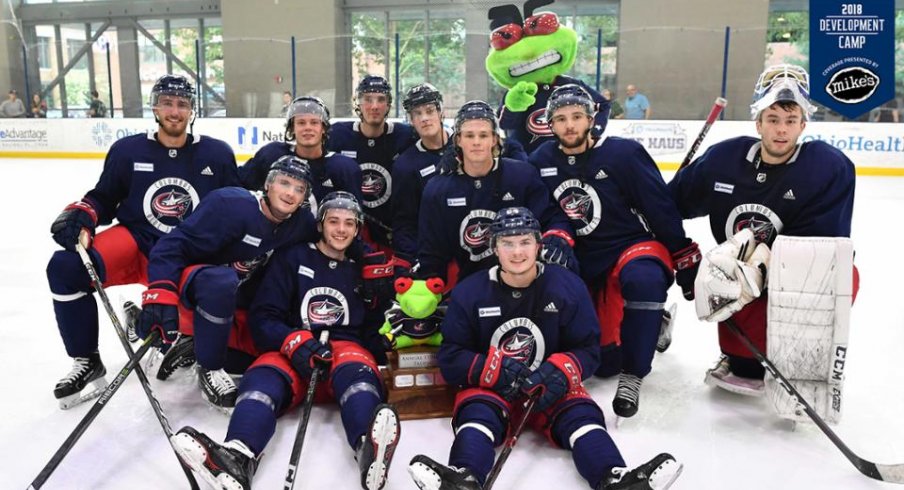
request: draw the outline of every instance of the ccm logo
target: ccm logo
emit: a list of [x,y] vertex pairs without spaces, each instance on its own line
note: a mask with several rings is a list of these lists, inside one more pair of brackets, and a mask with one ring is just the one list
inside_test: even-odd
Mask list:
[[371,273],[375,276],[382,276],[389,275],[393,274],[393,265],[388,265],[386,266],[378,266],[371,269]]

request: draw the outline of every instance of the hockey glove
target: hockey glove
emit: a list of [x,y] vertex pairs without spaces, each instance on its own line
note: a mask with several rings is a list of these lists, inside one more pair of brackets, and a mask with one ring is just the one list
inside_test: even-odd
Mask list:
[[517,397],[521,385],[525,378],[531,374],[529,368],[523,363],[505,355],[495,347],[491,346],[487,355],[477,354],[472,362],[468,377],[469,384],[492,390],[508,401]]
[[285,339],[280,350],[290,361],[294,369],[305,379],[309,379],[313,371],[317,364],[327,366],[333,361],[333,355],[328,345],[325,345],[315,338],[310,330],[298,330],[289,334]]
[[767,268],[771,254],[768,246],[763,243],[757,244],[751,230],[745,228],[706,254],[700,265],[700,274],[695,283],[696,307],[698,319],[717,322],[724,321],[761,295],[766,286]]
[[70,251],[74,251],[80,234],[82,230],[86,230],[91,238],[93,238],[98,219],[96,211],[91,204],[85,201],[78,201],[67,206],[56,219],[53,223],[50,230],[56,243]]
[[362,268],[362,276],[363,280],[362,295],[365,302],[370,308],[375,308],[383,302],[391,299],[395,295],[394,284],[394,266],[392,260],[387,261],[383,251],[368,254],[364,256],[364,265]]
[[581,369],[579,364],[570,354],[556,353],[547,358],[524,382],[521,386],[521,391],[529,396],[539,396],[536,407],[539,411],[543,411],[551,407],[562,398],[571,390],[581,386]]
[[137,333],[141,339],[146,339],[154,329],[159,331],[161,341],[166,344],[172,344],[177,338],[179,332],[178,328],[179,322],[178,304],[179,298],[176,286],[170,281],[156,281],[149,284],[147,289],[142,295],[142,310],[137,323]]
[[694,300],[694,284],[700,264],[702,256],[697,243],[692,241],[688,246],[672,254],[672,258],[675,268],[676,281],[681,288],[684,296],[686,300],[690,301]]
[[573,250],[574,240],[568,233],[557,229],[553,229],[544,233],[541,241],[542,247],[540,254],[540,259],[549,264],[556,264],[567,268],[576,274],[579,274],[579,268],[577,259]]

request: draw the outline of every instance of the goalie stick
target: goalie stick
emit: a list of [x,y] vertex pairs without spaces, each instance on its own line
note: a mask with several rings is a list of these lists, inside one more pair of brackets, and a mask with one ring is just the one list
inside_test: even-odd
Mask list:
[[523,415],[517,426],[510,436],[505,440],[503,449],[501,451],[486,479],[483,490],[491,490],[495,481],[499,475],[503,466],[511,453],[528,419],[531,415],[534,407],[539,396],[531,396],[526,402]]
[[896,464],[877,464],[864,459],[856,455],[840,438],[815,411],[804,398],[774,365],[753,343],[749,338],[730,317],[724,323],[741,341],[750,351],[760,363],[779,384],[803,409],[810,418],[855,467],[859,471],[866,476],[881,481],[900,484],[904,484],[904,463]]
[[719,115],[727,104],[727,100],[719,96],[715,101],[707,118],[700,132],[690,148],[684,159],[678,169],[679,171],[689,165],[693,157],[696,153],[705,137]]

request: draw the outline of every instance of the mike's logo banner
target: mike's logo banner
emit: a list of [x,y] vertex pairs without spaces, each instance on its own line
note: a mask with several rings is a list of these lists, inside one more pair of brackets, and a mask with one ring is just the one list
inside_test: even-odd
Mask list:
[[895,0],[863,0],[859,3],[839,0],[810,0],[810,95],[812,99],[849,118],[853,119],[883,104],[895,96]]
[[863,0],[859,3],[839,0],[810,0],[810,90],[812,99],[849,118],[853,119],[892,99],[895,93],[894,66],[894,0]]

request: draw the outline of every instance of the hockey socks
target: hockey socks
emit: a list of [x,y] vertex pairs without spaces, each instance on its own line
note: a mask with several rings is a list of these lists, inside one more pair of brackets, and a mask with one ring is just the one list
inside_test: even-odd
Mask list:
[[371,420],[376,408],[382,401],[382,383],[370,367],[360,363],[346,363],[335,369],[332,375],[332,384],[340,409],[340,413],[348,443],[352,449],[356,449],[362,436],[369,430]]
[[266,446],[275,432],[277,413],[288,404],[288,397],[292,396],[289,387],[282,375],[274,369],[263,367],[259,367],[248,370],[240,383],[238,399],[229,423],[225,440],[237,439],[242,441],[256,454],[260,454]]

